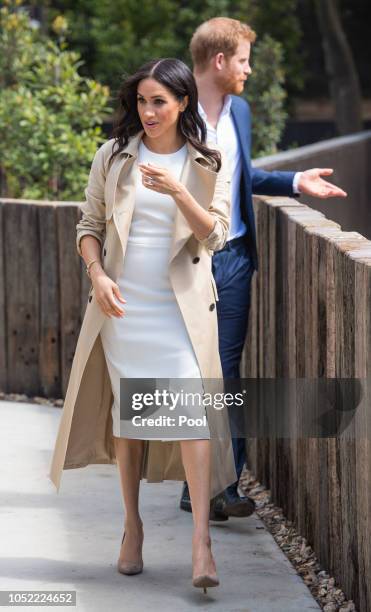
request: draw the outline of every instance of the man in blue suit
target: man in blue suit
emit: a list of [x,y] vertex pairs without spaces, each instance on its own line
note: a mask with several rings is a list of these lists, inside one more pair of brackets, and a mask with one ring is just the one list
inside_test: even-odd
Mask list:
[[[255,224],[251,194],[294,197],[302,193],[321,198],[347,196],[345,192],[321,177],[332,174],[333,169],[313,169],[298,173],[277,171],[269,172],[251,167],[251,120],[249,104],[240,95],[251,72],[249,61],[251,44],[255,42],[256,34],[248,25],[233,19],[221,17],[212,19],[200,25],[193,35],[190,46],[199,96],[199,110],[207,126],[209,144],[216,143],[222,147],[227,155],[231,173],[231,218],[229,238],[224,249],[213,255],[213,272],[219,296],[217,307],[219,334],[219,347],[224,379],[238,379],[240,375],[240,363],[247,330],[251,281],[254,272],[258,267]],[[210,509],[210,518],[216,520],[227,520],[229,516],[249,516],[255,509],[254,501],[248,497],[241,497],[238,492],[238,480],[223,493],[213,500]],[[246,458],[245,438],[233,437],[233,448],[237,475],[239,480]],[[187,483],[185,482],[180,505],[183,510],[192,511]],[[232,435],[238,430],[238,410],[229,412]]]

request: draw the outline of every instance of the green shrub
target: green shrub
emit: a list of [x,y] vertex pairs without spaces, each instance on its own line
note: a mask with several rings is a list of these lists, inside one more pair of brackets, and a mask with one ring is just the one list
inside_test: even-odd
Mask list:
[[252,157],[274,154],[277,150],[277,145],[284,129],[287,116],[284,106],[286,95],[284,87],[284,74],[282,66],[282,45],[267,35],[254,45],[253,50],[252,73],[247,82],[244,94],[251,105],[252,117]]
[[78,53],[67,50],[64,35],[68,24],[63,17],[57,17],[52,24],[58,36],[58,42],[53,41],[41,35],[18,0],[8,0],[0,10],[0,164],[1,194],[5,197],[71,200],[82,199],[92,159],[97,147],[105,138],[102,134],[101,124],[108,110],[109,88],[91,79],[80,76],[78,70],[82,62]]

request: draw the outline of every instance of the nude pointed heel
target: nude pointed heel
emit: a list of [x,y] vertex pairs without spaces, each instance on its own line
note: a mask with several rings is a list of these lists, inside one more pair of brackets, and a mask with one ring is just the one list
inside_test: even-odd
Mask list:
[[197,588],[203,588],[204,594],[207,594],[207,587],[215,587],[219,585],[219,580],[216,573],[212,573],[202,573],[192,577],[192,582],[193,586]]
[[203,590],[204,594],[207,594],[207,588],[210,587],[214,587],[219,585],[219,580],[217,576],[215,575],[203,574],[205,575],[200,575],[194,578],[193,579],[193,586],[197,588],[203,588]]
[[[129,562],[118,559],[117,566],[118,571],[123,574],[128,575],[133,575],[141,573],[143,570],[143,560],[142,560],[138,562]],[[125,532],[124,532],[121,544],[121,546],[123,542],[125,537]]]

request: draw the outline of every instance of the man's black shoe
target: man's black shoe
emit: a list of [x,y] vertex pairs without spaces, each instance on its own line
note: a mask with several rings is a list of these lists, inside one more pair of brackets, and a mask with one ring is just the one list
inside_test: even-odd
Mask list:
[[254,513],[256,506],[254,500],[247,496],[240,497],[237,492],[233,494],[226,490],[223,493],[215,498],[215,512],[226,517],[247,517]]
[[223,494],[220,494],[213,498],[210,502],[209,520],[218,521],[226,521],[228,520],[228,516],[220,509],[220,498],[221,498]]
[[[233,495],[227,491],[225,491],[218,495],[210,501],[210,507],[209,520],[218,521],[224,521],[228,520],[229,516],[238,517],[245,517],[250,516],[254,512],[256,508],[254,500],[246,496],[242,497],[237,494]],[[192,507],[187,483],[185,481],[183,488],[180,504],[181,509],[188,512],[192,512]]]
[[[188,512],[192,512],[192,507],[189,492],[188,484],[185,481],[183,488],[180,504],[181,509]],[[218,498],[218,496],[210,500],[210,507],[209,520],[220,521],[225,521],[229,519],[223,512],[218,512],[215,508],[215,502]]]
[[190,499],[189,490],[187,482],[184,482],[184,483],[180,504],[180,509],[181,509],[188,512],[192,512],[191,500]]

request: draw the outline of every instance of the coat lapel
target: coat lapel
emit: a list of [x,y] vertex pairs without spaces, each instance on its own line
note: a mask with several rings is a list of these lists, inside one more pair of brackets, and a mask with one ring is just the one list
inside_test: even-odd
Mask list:
[[[187,141],[188,154],[185,161],[180,180],[198,203],[206,209],[208,208],[213,198],[217,173],[209,168],[209,162],[205,156],[199,152]],[[193,233],[187,221],[177,206],[175,218],[175,225],[170,253],[169,262],[173,260],[181,250]]]
[[105,188],[106,222],[112,217],[116,228],[122,251],[121,255],[112,262],[111,267],[107,261],[108,266],[111,270],[115,279],[120,271],[125,253],[132,215],[134,210],[135,202],[135,188],[137,165],[138,148],[143,132],[143,131],[132,138],[120,154],[114,159],[110,168],[107,174]]
[[[131,166],[137,157],[139,143],[142,137],[143,131],[142,131],[132,138],[120,154],[115,157],[107,174],[105,186],[106,220],[110,219],[116,207],[116,203],[117,189],[121,173],[127,165]],[[129,209],[135,202],[131,200],[134,195],[135,177],[135,172],[128,172],[129,176],[129,181],[122,182],[122,190],[127,193],[120,193],[119,203],[125,201]],[[128,199],[125,198],[125,194]]]

